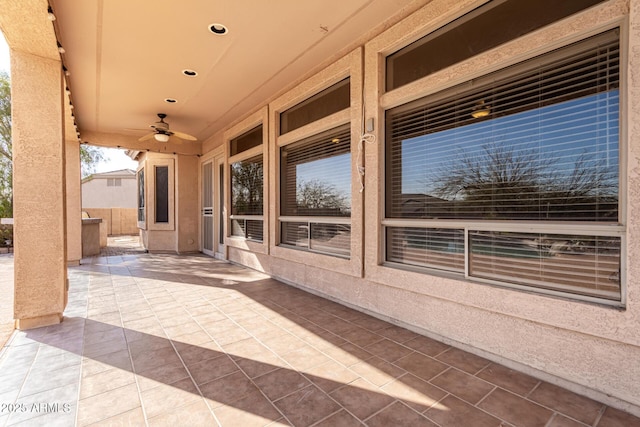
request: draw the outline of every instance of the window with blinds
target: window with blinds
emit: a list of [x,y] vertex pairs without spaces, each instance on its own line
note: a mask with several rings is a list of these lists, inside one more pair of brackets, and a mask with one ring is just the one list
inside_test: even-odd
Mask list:
[[264,178],[263,161],[263,157],[262,154],[251,158],[231,163],[231,235],[246,238],[250,240],[263,241],[263,208],[264,204],[263,195],[263,182]]
[[[386,114],[386,261],[464,273],[471,277],[521,284],[610,299],[620,299],[620,263],[621,241],[614,226],[619,226],[619,146],[620,78],[618,29],[599,35],[420,100],[388,110]],[[518,233],[499,224],[517,220],[543,229],[536,234]],[[571,223],[577,234],[565,235],[561,223]],[[490,221],[491,225],[475,230],[480,221]]]
[[281,170],[281,210],[281,244],[292,246],[318,252],[348,257],[350,249],[351,179],[350,125],[345,125],[280,148]]
[[232,157],[230,165],[231,199],[230,231],[231,235],[259,242],[263,242],[264,182],[264,169],[262,153],[256,155],[254,148],[262,146],[263,140],[263,127],[262,124],[229,141],[230,154]]

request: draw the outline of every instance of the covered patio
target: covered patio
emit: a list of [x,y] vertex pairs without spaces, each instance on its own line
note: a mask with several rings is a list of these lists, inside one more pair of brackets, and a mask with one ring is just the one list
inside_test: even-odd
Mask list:
[[[18,330],[0,360],[0,424],[43,424],[281,424],[626,426],[637,425],[640,414],[640,55],[640,0],[408,0],[283,0],[277,3],[195,0],[190,8],[176,2],[138,1],[0,0],[0,27],[10,46],[15,256],[3,279],[14,277],[13,319]],[[137,161],[137,225],[144,252],[82,259],[80,144],[121,148]]]
[[[326,426],[368,425],[373,426],[411,425],[440,426],[640,426],[640,419],[595,401],[427,337],[277,281],[253,270],[202,256],[141,254],[93,258],[86,264],[70,269],[69,301],[62,324],[25,331],[17,331],[0,357],[0,425],[124,425],[259,426],[263,425]],[[12,268],[8,262],[1,265],[3,274]]]

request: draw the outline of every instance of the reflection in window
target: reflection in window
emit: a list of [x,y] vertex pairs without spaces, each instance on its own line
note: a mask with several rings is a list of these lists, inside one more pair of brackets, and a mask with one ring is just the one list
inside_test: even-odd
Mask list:
[[293,143],[281,148],[281,215],[287,217],[307,217],[305,221],[282,222],[281,243],[325,253],[348,256],[350,247],[351,177],[350,129],[348,124],[301,141]]
[[236,162],[231,164],[231,196],[232,204],[231,209],[232,213],[231,220],[231,234],[234,236],[244,237],[251,240],[263,241],[263,222],[262,218],[263,212],[263,165],[262,154],[254,157]]
[[[462,86],[386,111],[386,218],[423,220],[417,228],[387,227],[387,261],[459,272],[464,264],[439,261],[446,252],[456,259],[463,253],[460,233],[428,227],[432,220],[458,220],[469,235],[470,246],[467,273],[471,276],[572,292],[579,288],[584,295],[619,298],[619,262],[620,240],[609,236],[593,246],[589,223],[619,223],[619,47],[617,30],[613,30],[474,81],[473,85]],[[468,231],[480,220],[505,221],[515,220],[534,221],[540,224],[566,222],[582,224],[584,236],[550,237],[551,232],[532,236],[513,236],[496,226],[489,239]],[[582,289],[577,277],[572,285],[560,277],[560,269],[547,268],[563,263],[549,260],[551,252],[528,252],[527,245],[540,247],[555,239],[555,246],[572,247],[576,244],[585,250],[558,251],[552,256],[573,257],[588,265],[580,274],[613,277],[614,282],[582,280],[605,292]],[[496,263],[505,268],[504,273],[481,267],[481,263]],[[607,266],[600,262],[603,251],[611,254]],[[519,276],[520,267],[536,270]],[[512,257],[529,259],[520,265]],[[578,265],[572,261],[564,269]],[[509,263],[502,259],[507,252]]]

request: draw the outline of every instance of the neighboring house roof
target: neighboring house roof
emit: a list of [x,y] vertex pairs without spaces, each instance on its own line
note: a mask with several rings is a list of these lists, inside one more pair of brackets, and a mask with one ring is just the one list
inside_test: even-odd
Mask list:
[[100,173],[96,173],[88,176],[83,179],[82,182],[83,183],[90,181],[94,179],[120,178],[131,179],[135,179],[136,175],[136,172],[130,169],[120,169],[122,170],[111,171]]

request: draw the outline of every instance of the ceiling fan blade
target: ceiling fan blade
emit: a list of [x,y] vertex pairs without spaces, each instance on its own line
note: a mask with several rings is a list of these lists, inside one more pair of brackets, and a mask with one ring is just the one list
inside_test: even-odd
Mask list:
[[172,131],[175,136],[181,139],[186,140],[193,141],[197,141],[197,138],[188,134],[176,131]]
[[146,141],[154,137],[155,133],[156,132],[152,132],[138,139],[139,143],[140,142]]

